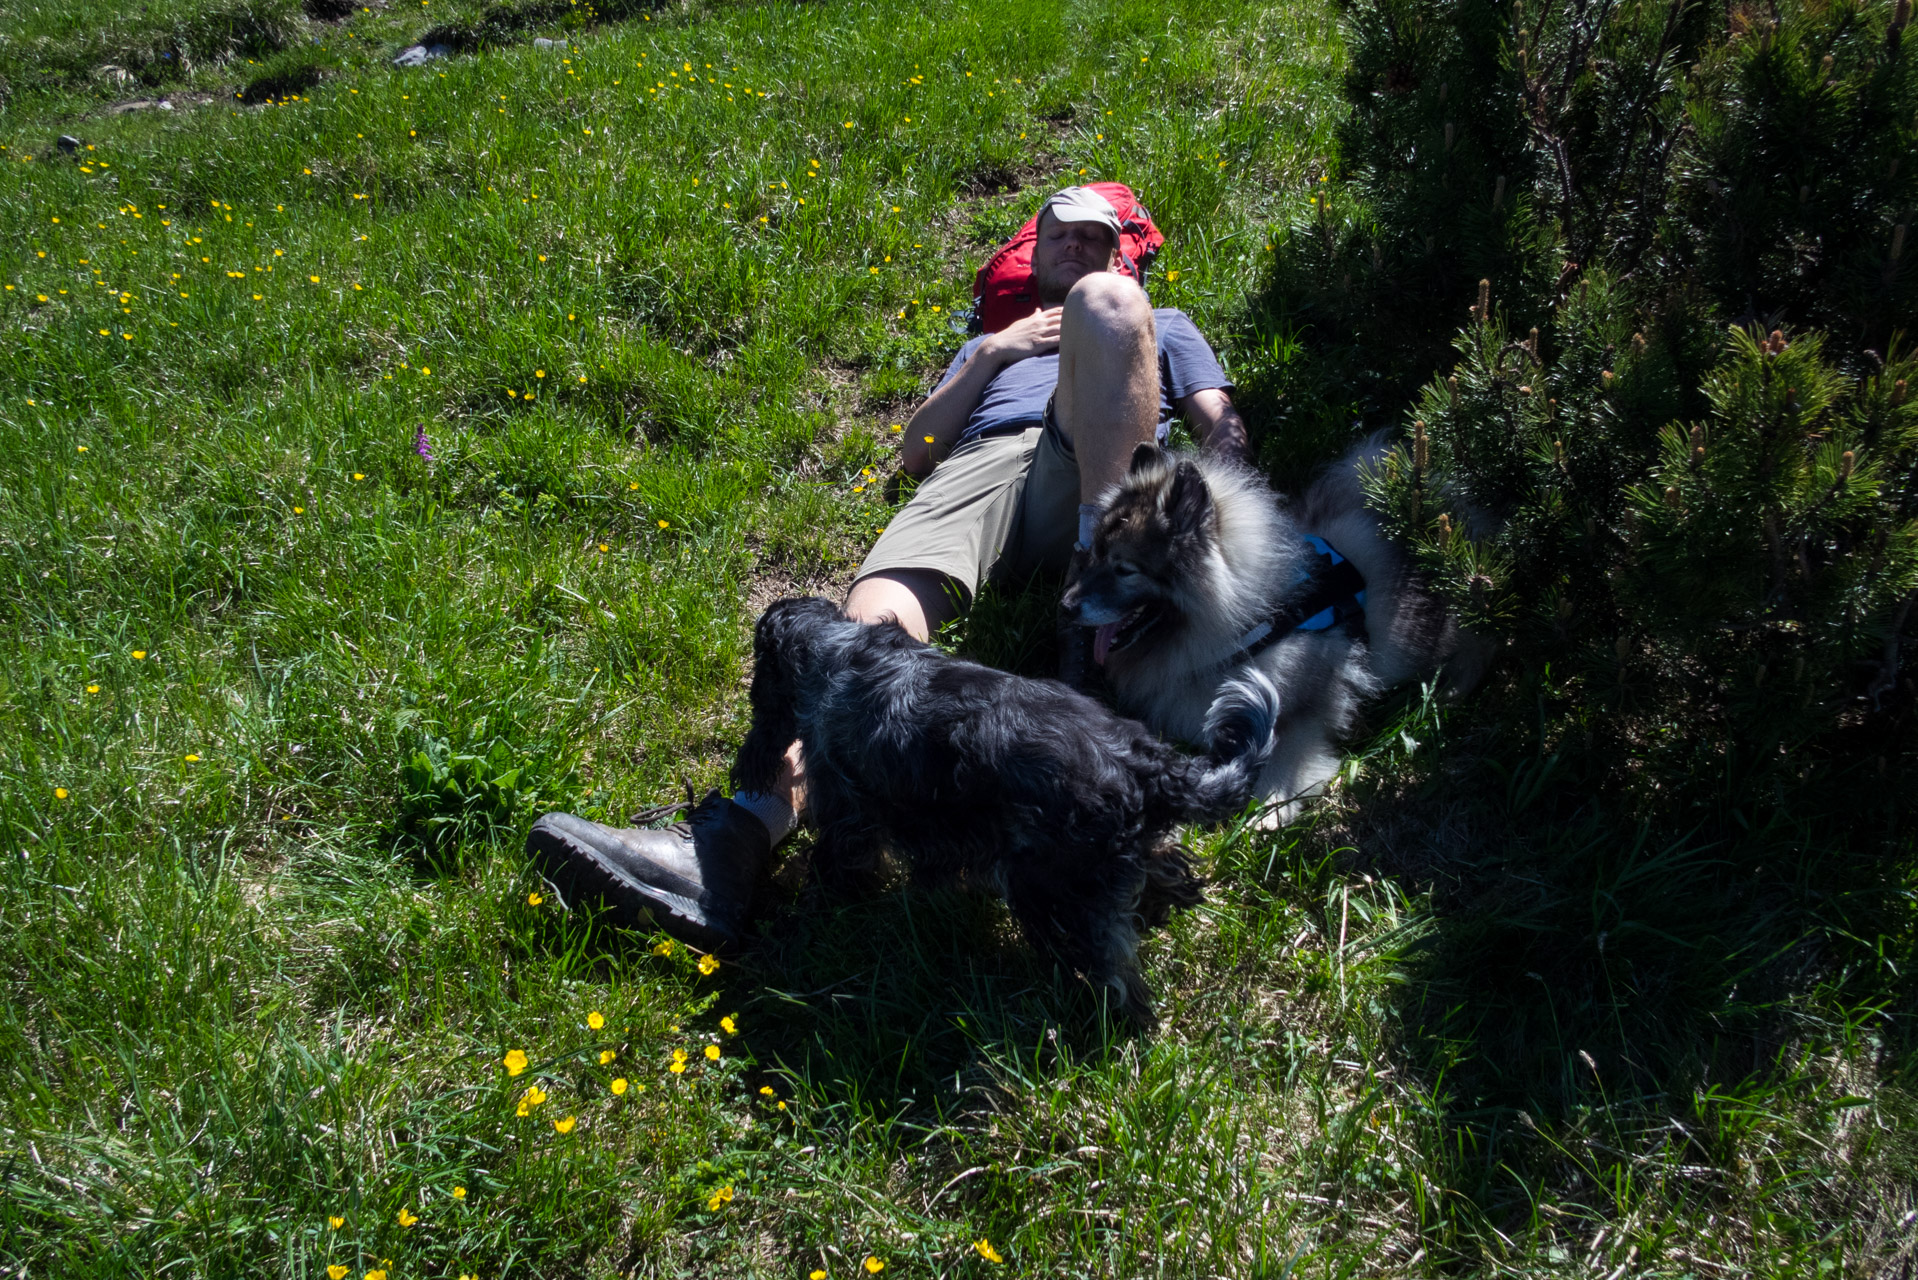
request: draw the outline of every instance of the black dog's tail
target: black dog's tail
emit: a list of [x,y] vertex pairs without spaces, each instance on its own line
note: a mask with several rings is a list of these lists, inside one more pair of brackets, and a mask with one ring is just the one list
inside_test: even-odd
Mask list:
[[1210,754],[1210,762],[1192,773],[1187,820],[1220,821],[1243,808],[1273,749],[1280,710],[1279,694],[1271,681],[1256,669],[1249,669],[1223,686],[1206,716],[1204,727]]

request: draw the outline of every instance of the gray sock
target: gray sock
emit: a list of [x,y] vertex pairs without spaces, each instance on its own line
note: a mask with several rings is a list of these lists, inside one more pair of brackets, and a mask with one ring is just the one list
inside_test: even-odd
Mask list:
[[1078,524],[1077,547],[1081,549],[1090,549],[1094,531],[1096,527],[1099,508],[1097,504],[1083,504],[1078,505]]
[[785,799],[771,793],[739,792],[732,796],[732,801],[758,818],[766,827],[776,848],[796,827],[796,813]]

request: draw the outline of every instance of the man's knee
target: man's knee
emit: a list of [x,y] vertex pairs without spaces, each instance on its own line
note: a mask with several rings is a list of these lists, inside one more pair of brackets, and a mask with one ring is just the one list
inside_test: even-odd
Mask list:
[[1120,335],[1151,332],[1153,321],[1151,304],[1144,291],[1130,276],[1114,272],[1102,272],[1083,277],[1071,289],[1065,302],[1061,320],[1062,330],[1081,329],[1093,331],[1106,340]]
[[959,613],[958,587],[945,575],[933,570],[900,569],[880,571],[861,578],[853,584],[843,607],[846,614],[855,621],[870,624],[895,620],[918,640],[928,640],[932,630]]

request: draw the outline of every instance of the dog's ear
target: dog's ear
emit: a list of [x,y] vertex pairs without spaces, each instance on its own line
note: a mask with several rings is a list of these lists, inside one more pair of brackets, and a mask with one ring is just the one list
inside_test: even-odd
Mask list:
[[1189,461],[1181,461],[1175,470],[1165,499],[1165,516],[1174,536],[1190,535],[1206,530],[1214,517],[1214,504],[1208,487],[1198,468]]
[[813,599],[796,598],[780,600],[767,608],[754,630],[754,670],[749,693],[754,721],[729,771],[736,791],[765,791],[772,786],[785,751],[797,736],[793,660],[801,655],[803,645],[797,633],[805,627],[807,616],[817,613]]
[[1129,465],[1129,476],[1151,483],[1161,479],[1168,466],[1167,454],[1156,443],[1146,442],[1136,446]]

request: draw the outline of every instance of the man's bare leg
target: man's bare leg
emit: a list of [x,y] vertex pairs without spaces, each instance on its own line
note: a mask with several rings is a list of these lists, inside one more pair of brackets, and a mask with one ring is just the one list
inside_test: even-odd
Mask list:
[[1060,335],[1060,375],[1054,403],[1058,424],[1073,445],[1079,471],[1081,504],[1092,504],[1124,477],[1136,445],[1156,440],[1161,401],[1155,320],[1145,292],[1128,276],[1109,272],[1085,276],[1073,287],[1064,304]]

